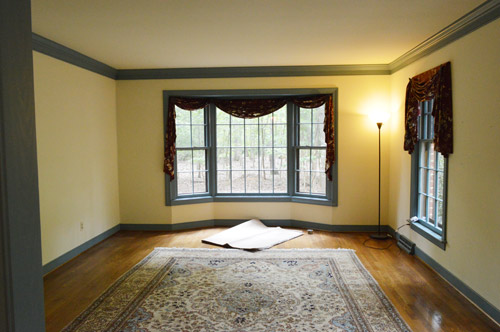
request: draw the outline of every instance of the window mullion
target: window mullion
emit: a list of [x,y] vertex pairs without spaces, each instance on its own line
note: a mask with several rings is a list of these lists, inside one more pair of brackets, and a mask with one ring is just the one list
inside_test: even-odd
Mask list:
[[261,117],[257,118],[257,138],[258,142],[257,149],[257,163],[258,167],[257,171],[258,179],[257,178],[258,184],[258,192],[261,193],[261,176],[260,151],[261,147],[260,138],[261,129],[260,131],[260,121]]
[[288,191],[289,195],[295,194],[296,190],[298,172],[296,170],[296,159],[298,155],[298,151],[295,147],[297,136],[298,128],[297,119],[298,113],[296,105],[287,102],[287,159]]
[[273,194],[275,191],[275,183],[274,164],[274,128],[275,130],[274,123],[274,117],[272,117],[272,119],[271,124],[272,122],[271,128],[272,134],[271,143],[272,161],[273,164],[271,166],[270,164],[272,183],[272,190]]
[[193,132],[192,113],[194,111],[189,111],[190,119],[190,138],[191,156],[191,160],[192,168],[191,173],[192,183],[191,181],[192,187],[192,194],[194,194],[194,158],[193,139]]
[[429,206],[430,206],[429,202],[430,202],[429,192],[430,192],[429,188],[430,180],[430,172],[429,168],[430,164],[430,144],[426,142],[427,143],[423,143],[426,145],[427,153],[427,159],[426,164],[427,168],[426,175],[426,184],[427,182],[426,189],[426,211],[425,209],[426,214],[427,222],[430,223]]
[[232,179],[232,136],[232,119],[230,115],[229,120],[229,163],[229,174],[230,190],[231,194],[233,192]]
[[243,134],[244,148],[243,146],[244,152],[243,159],[244,183],[244,193],[247,193],[246,178],[247,173],[246,160],[246,151],[247,147],[246,146],[246,119],[243,119]]
[[438,162],[438,156],[439,152],[435,151],[435,163],[434,161],[435,169],[435,184],[433,196],[435,197],[434,200],[435,204],[434,215],[434,226],[437,228],[438,205],[438,199],[437,201],[438,195],[438,185],[439,187],[438,178],[439,180],[438,171],[438,167],[439,169]]
[[[309,152],[309,176],[310,180],[309,185],[309,193],[311,196],[312,192],[312,150],[310,147]],[[310,127],[311,147],[313,146],[313,109],[311,109],[310,116],[311,119],[310,123],[311,123]]]
[[208,136],[209,140],[206,142],[209,146],[209,157],[208,164],[209,162],[208,175],[209,180],[210,178],[209,187],[209,195],[215,195],[217,191],[217,158],[216,135],[216,129],[217,131],[216,122],[216,117],[215,106],[209,103],[208,108],[207,120],[208,124]]

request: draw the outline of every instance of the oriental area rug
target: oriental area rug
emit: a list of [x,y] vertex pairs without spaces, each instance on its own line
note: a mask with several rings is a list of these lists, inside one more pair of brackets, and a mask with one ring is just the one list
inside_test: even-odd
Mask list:
[[341,331],[345,332],[364,331],[411,331],[407,325],[352,250],[342,249],[276,249],[264,251],[250,252],[231,249],[185,249],[157,248],[119,279],[63,331],[125,331],[142,332],[165,331],[304,331]]

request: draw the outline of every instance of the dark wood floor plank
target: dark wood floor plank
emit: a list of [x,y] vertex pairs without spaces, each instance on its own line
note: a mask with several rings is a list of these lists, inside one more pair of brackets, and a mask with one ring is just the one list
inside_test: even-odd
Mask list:
[[[367,248],[363,244],[368,237],[368,233],[337,233],[314,231],[312,235],[308,234],[276,246],[276,248],[348,248],[355,249],[357,255],[410,326],[415,332],[436,331],[475,331],[479,332],[500,331],[499,327],[431,269],[420,260],[401,251],[394,243],[388,250],[378,250]],[[204,229],[174,232],[120,231],[44,277],[45,292],[46,332],[59,331],[89,305],[117,279],[145,257],[156,247],[218,248],[201,242],[202,239],[221,231],[225,228]],[[391,242],[378,242],[369,241],[369,245],[383,247]]]

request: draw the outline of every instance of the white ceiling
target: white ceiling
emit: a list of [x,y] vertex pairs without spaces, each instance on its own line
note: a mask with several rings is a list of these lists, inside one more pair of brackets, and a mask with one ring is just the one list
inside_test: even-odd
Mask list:
[[209,67],[299,65],[380,64],[386,64],[394,60],[481,4],[482,0],[262,0],[32,0],[32,16],[33,32],[84,54],[118,69]]

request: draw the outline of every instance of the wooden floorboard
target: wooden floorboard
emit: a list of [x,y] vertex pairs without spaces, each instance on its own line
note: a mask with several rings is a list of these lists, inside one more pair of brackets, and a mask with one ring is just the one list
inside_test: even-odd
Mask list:
[[[375,279],[414,332],[437,331],[462,331],[473,332],[500,331],[500,327],[491,320],[425,264],[417,258],[408,255],[400,250],[393,241],[388,250],[378,250],[365,247],[363,244],[368,237],[368,233],[337,233],[316,231],[311,235],[305,235],[279,245],[274,248],[354,248],[358,257]],[[201,243],[201,239],[222,231],[224,227],[174,232],[138,231],[121,231],[104,241],[98,244],[44,277],[46,322],[46,332],[59,331],[88,306],[118,278],[145,257],[156,247],[218,248],[211,245]],[[390,244],[392,240],[381,242],[370,241],[366,244],[383,247]]]

